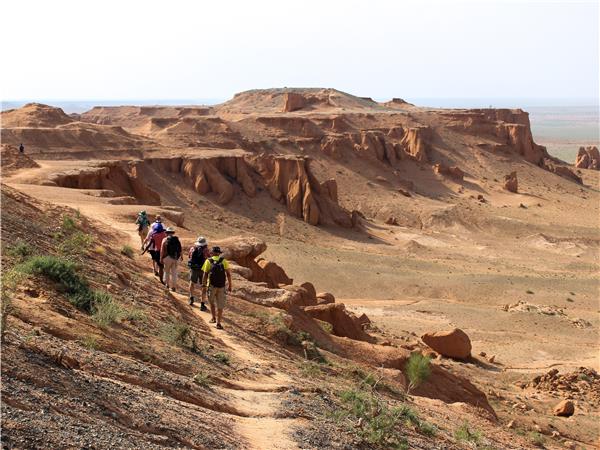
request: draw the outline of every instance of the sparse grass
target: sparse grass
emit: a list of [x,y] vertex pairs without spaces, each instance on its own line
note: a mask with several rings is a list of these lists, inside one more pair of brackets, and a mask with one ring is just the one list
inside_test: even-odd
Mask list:
[[319,364],[312,361],[303,361],[300,365],[300,370],[303,376],[307,378],[312,378],[317,377],[323,373]]
[[77,258],[86,254],[93,242],[93,238],[92,236],[81,231],[76,231],[58,245],[58,252],[66,257],[72,257]]
[[81,344],[86,348],[90,350],[96,350],[100,347],[99,346],[98,342],[95,336],[90,335],[86,335],[81,341]]
[[128,257],[129,258],[133,258],[134,254],[134,251],[132,247],[128,245],[125,245],[121,248],[120,253]]
[[101,326],[106,327],[118,322],[122,319],[125,313],[122,307],[117,303],[114,300],[110,294],[102,292],[94,291],[91,311],[93,320]]
[[333,332],[333,327],[330,323],[325,321],[317,320],[317,321],[323,330],[330,334],[334,333]]
[[418,428],[419,432],[426,436],[431,437],[433,437],[437,435],[438,429],[436,426],[427,422],[420,422],[420,424]]
[[227,365],[231,364],[230,363],[230,358],[228,354],[223,352],[218,352],[213,355],[213,358],[217,361]]
[[427,380],[431,373],[430,358],[419,353],[412,353],[406,364],[405,370],[409,383],[407,387],[407,393]]
[[543,447],[545,443],[545,437],[540,433],[534,431],[530,433],[528,437],[530,442],[534,445],[538,447]]
[[141,322],[145,323],[148,319],[146,313],[142,309],[136,308],[128,308],[124,310],[123,318],[130,321],[135,322]]
[[197,350],[195,334],[189,325],[183,322],[171,322],[163,325],[161,332],[161,337],[166,341],[180,347],[186,347],[194,351]]
[[533,295],[534,293],[533,291],[528,289],[527,291],[526,289],[526,293],[530,295]]
[[202,387],[210,387],[211,383],[211,376],[203,371],[200,371],[193,376],[193,382],[198,385]]
[[18,240],[12,245],[6,248],[5,253],[9,256],[17,259],[21,261],[34,254],[34,248],[28,243],[22,240]]
[[591,378],[586,374],[584,373],[580,373],[577,378],[578,378],[579,382],[580,381],[592,382]]
[[385,448],[408,448],[406,439],[402,437],[399,429],[402,423],[410,420],[410,408],[405,407],[399,408],[390,408],[387,403],[369,391],[351,390],[342,392],[340,396],[344,409],[336,413],[338,419],[347,419],[352,416],[360,426],[354,429],[357,433],[366,443]]
[[64,215],[62,219],[61,230],[66,233],[70,233],[78,229],[78,226],[74,218],[69,215]]
[[454,433],[455,439],[459,441],[466,441],[474,444],[478,444],[481,440],[482,436],[480,431],[471,429],[469,424],[466,420]]

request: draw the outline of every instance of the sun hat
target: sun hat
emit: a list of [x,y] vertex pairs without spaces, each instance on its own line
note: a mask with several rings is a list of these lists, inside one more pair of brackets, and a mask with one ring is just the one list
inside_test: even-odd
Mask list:
[[206,237],[201,236],[199,238],[198,236],[196,243],[200,244],[201,245],[206,245],[207,243],[206,239],[204,238]]
[[167,233],[175,233],[175,229],[173,227],[169,227],[164,231]]

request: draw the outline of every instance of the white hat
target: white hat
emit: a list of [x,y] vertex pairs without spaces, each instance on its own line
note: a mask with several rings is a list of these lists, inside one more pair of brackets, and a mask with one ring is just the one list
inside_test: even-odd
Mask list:
[[203,236],[199,236],[201,237],[198,237],[196,242],[201,245],[207,245],[207,241],[206,240]]

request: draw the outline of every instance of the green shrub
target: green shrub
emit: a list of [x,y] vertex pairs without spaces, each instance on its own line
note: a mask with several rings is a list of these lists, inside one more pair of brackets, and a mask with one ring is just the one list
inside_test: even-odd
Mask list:
[[99,347],[96,337],[91,335],[87,335],[81,340],[81,344],[86,348],[90,350],[97,350]]
[[127,308],[124,312],[123,317],[126,321],[127,320],[134,322],[147,322],[148,319],[146,314],[143,310],[136,308]]
[[419,353],[412,353],[406,364],[405,370],[409,383],[407,387],[407,392],[409,392],[427,379],[431,373],[430,358]]
[[67,257],[79,257],[86,254],[93,243],[93,237],[90,235],[80,231],[76,231],[62,242],[58,245],[58,249],[59,253]]
[[101,326],[106,327],[114,323],[119,322],[124,315],[124,311],[114,300],[110,294],[97,291],[92,291],[93,298],[91,311],[93,320]]
[[129,258],[133,258],[134,254],[134,251],[132,247],[128,245],[124,245],[121,249],[120,251],[121,253]]
[[459,428],[455,431],[454,436],[457,440],[470,442],[476,444],[480,442],[482,437],[480,432],[476,430],[471,430],[469,423],[465,421]]
[[309,378],[313,378],[319,376],[322,372],[321,368],[319,364],[312,361],[303,361],[300,366],[300,370],[303,376]]
[[371,392],[356,390],[350,390],[341,393],[341,399],[346,409],[347,414],[341,413],[341,417],[347,417],[348,413],[361,421],[362,425],[357,432],[361,438],[370,444],[380,446],[387,448],[407,448],[407,444],[405,439],[401,437],[399,427],[405,417],[405,411],[401,408],[391,408]]
[[20,260],[23,260],[32,255],[34,251],[33,247],[28,243],[22,240],[18,240],[12,245],[8,247],[5,252],[8,256],[16,258]]
[[532,444],[538,447],[543,447],[545,443],[545,438],[541,433],[537,432],[531,432],[529,435],[529,439]]
[[201,372],[196,373],[193,378],[193,382],[198,385],[204,387],[209,387],[211,383],[211,376],[203,371],[199,371]]
[[228,354],[223,352],[218,352],[214,354],[213,357],[215,360],[227,365],[231,364],[230,363],[230,358]]
[[170,343],[182,347],[186,347],[196,351],[196,345],[195,334],[189,325],[183,322],[171,322],[164,325],[161,332],[161,335],[164,340]]
[[76,221],[69,215],[64,215],[63,218],[61,227],[62,231],[66,233],[70,233],[74,231],[78,228]]

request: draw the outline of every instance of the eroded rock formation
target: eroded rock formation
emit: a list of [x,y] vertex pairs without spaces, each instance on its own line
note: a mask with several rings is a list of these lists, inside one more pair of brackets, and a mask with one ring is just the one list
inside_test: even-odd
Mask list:
[[575,167],[587,169],[600,170],[600,152],[596,146],[589,146],[587,147],[580,147],[577,155],[575,163]]
[[509,174],[504,176],[504,186],[503,184],[504,189],[510,192],[517,193],[518,191],[518,184],[517,173],[518,172],[514,171]]
[[471,353],[471,343],[467,334],[463,331],[459,329],[455,329],[448,331],[444,331],[429,333],[425,333],[421,338],[423,342],[437,352],[441,354],[452,358],[463,359],[470,357]]

